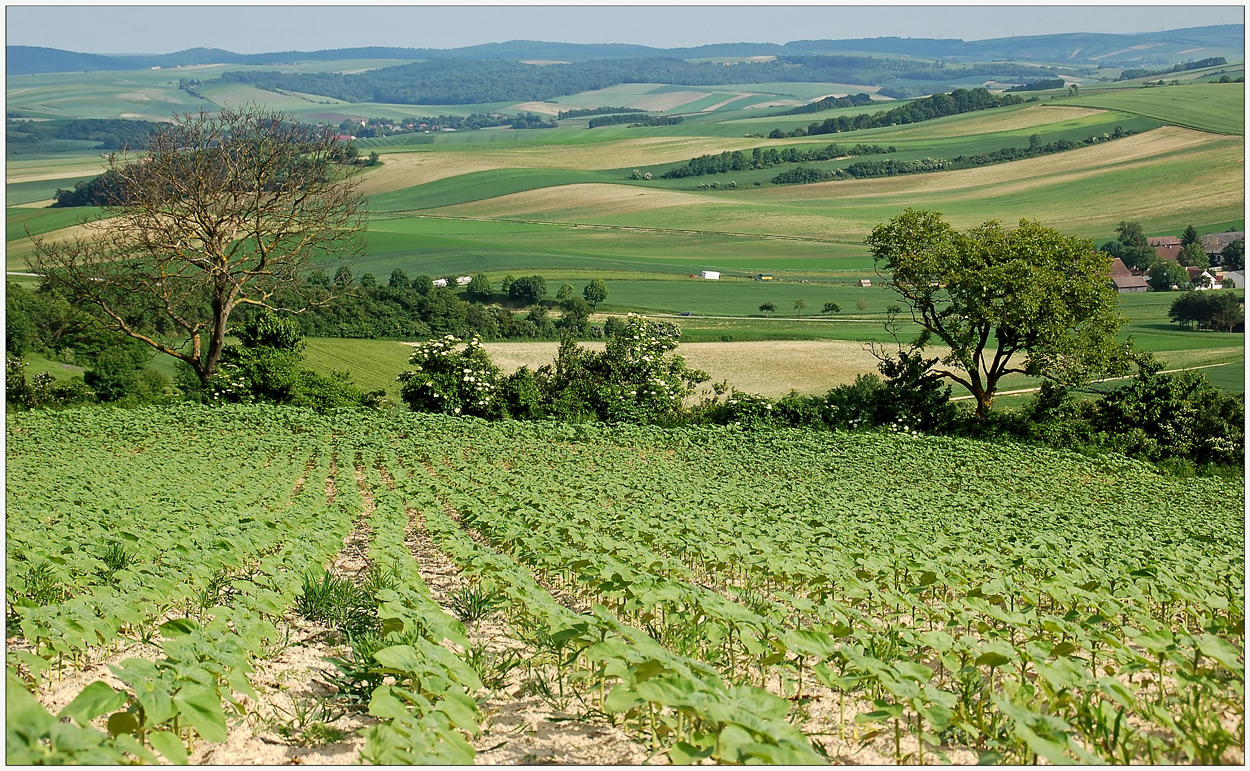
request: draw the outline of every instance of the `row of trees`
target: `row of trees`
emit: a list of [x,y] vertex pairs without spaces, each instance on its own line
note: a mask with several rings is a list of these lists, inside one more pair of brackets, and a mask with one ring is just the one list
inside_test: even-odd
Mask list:
[[780,129],[773,129],[768,138],[782,138],[819,135],[913,123],[969,112],[1022,103],[1022,97],[1008,94],[993,94],[986,88],[956,89],[948,93],[938,93],[889,110],[885,110],[872,114],[864,113],[854,116],[840,116],[787,132]]
[[660,176],[665,179],[677,179],[689,177],[769,168],[788,163],[818,162],[832,160],[837,158],[890,153],[897,149],[893,146],[871,145],[861,143],[851,146],[832,144],[821,147],[805,147],[767,148],[757,147],[752,149],[749,155],[743,151],[725,151],[718,154],[708,154],[693,158],[684,165],[672,168]]
[[604,126],[627,124],[631,127],[664,126],[679,125],[684,121],[683,116],[671,116],[639,115],[631,113],[630,114],[610,115],[601,116],[593,118],[588,121],[588,128],[592,129]]

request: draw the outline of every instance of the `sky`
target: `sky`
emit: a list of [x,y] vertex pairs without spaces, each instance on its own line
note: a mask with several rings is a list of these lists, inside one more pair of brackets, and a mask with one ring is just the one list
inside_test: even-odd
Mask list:
[[784,43],[796,40],[878,37],[882,36],[978,39],[1071,32],[1134,33],[1219,24],[1244,24],[1244,5],[1004,5],[975,4],[953,5],[880,3],[869,6],[797,3],[774,6],[725,4],[649,5],[521,5],[516,3],[419,5],[332,5],[298,4],[193,6],[70,4],[53,2],[5,6],[5,43],[105,54],[159,54],[206,46],[247,53],[377,46],[447,48],[513,40],[583,43],[627,43],[669,48],[728,42]]

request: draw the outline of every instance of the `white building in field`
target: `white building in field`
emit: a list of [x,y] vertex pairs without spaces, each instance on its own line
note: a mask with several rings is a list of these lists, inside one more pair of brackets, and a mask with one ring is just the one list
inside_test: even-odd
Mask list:
[[706,270],[701,272],[700,276],[702,279],[713,280],[719,280],[721,276],[720,272],[714,271],[708,271]]
[[456,278],[456,284],[459,286],[467,286],[472,280],[470,276],[461,276]]
[[448,285],[447,279],[442,278],[432,280],[432,286],[439,288],[446,288]]

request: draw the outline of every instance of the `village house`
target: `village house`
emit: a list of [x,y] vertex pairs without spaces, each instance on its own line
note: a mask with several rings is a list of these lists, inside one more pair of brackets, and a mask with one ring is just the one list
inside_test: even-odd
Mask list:
[[1147,244],[1154,249],[1159,259],[1178,262],[1184,247],[1179,237],[1172,236],[1164,236],[1160,237],[1151,237],[1147,239]]
[[1186,267],[1189,280],[1194,289],[1201,290],[1214,289],[1218,289],[1222,288],[1222,284],[1208,271],[1200,267]]

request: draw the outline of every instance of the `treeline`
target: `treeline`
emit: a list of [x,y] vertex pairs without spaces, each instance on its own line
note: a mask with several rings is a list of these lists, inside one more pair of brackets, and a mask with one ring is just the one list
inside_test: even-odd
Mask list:
[[[1091,136],[1082,141],[1059,140],[1046,144],[1042,144],[1040,135],[1033,134],[1030,138],[1030,146],[1023,148],[1010,147],[987,153],[957,156],[954,160],[959,165],[977,166],[1011,161],[1070,150],[1103,141],[1103,137]],[[1138,133],[1132,130],[1125,130],[1118,126],[1104,139],[1118,139]]]
[[122,188],[118,181],[116,172],[109,170],[94,178],[77,182],[74,188],[69,190],[58,188],[55,193],[53,207],[104,206],[113,203],[118,203]]
[[655,116],[647,115],[641,116],[630,114],[610,115],[593,118],[588,122],[588,128],[592,129],[608,125],[628,124],[632,127],[677,125],[683,122],[683,116]]
[[[329,302],[311,307],[296,316],[302,334],[312,337],[413,340],[450,334],[460,337],[475,336],[492,340],[527,339],[555,339],[564,334],[588,338],[602,337],[604,328],[588,323],[593,306],[581,297],[573,297],[570,286],[553,299],[548,299],[546,281],[540,276],[506,277],[496,293],[485,276],[475,276],[463,295],[448,287],[434,286],[434,279],[424,274],[411,279],[400,269],[394,270],[386,284],[380,284],[372,274],[364,273],[356,283],[350,272],[343,268],[332,278],[318,271],[310,275],[302,291],[305,296],[328,297],[332,292],[339,295]],[[599,296],[588,290],[586,297],[596,304],[607,295],[605,287]],[[298,306],[299,297],[286,298]],[[247,319],[249,311],[241,310],[241,318]]]
[[9,146],[34,144],[54,140],[71,140],[100,142],[99,149],[112,150],[145,146],[158,124],[149,121],[122,119],[84,119],[64,121],[44,121],[14,120],[10,118],[6,125],[6,141]]
[[850,146],[832,144],[819,148],[790,147],[781,149],[773,148],[753,148],[749,156],[742,151],[727,151],[717,154],[699,156],[688,161],[686,165],[673,168],[660,176],[665,179],[677,179],[695,176],[771,168],[782,164],[826,161],[838,158],[895,152],[895,146],[868,145],[863,143]]
[[1167,69],[1154,70],[1142,68],[1129,69],[1123,70],[1116,80],[1120,81],[1145,77],[1152,77],[1222,65],[1227,64],[1227,59],[1223,57],[1212,57],[1192,62],[1178,63]]
[[948,94],[940,93],[885,111],[872,114],[864,113],[854,116],[840,116],[787,132],[776,128],[769,134],[769,138],[787,138],[835,133],[914,123],[953,115],[1023,103],[1023,97],[1005,94],[996,95],[983,88],[969,89],[956,89]]
[[780,115],[793,115],[813,113],[826,110],[840,108],[865,106],[872,103],[872,97],[865,92],[844,97],[826,97],[818,101],[807,104],[779,114]]
[[845,178],[862,179],[932,172],[950,168],[954,164],[949,159],[927,158],[912,160],[895,160],[891,159],[862,161],[850,165],[843,169],[825,170],[808,167],[799,167],[782,172],[770,180],[774,185],[801,184],[826,181]]
[[358,120],[345,120],[339,124],[338,129],[359,139],[374,138],[446,129],[459,130],[473,130],[507,125],[513,128],[555,128],[554,120],[528,112],[512,115],[476,113],[464,116],[441,115],[434,117],[413,117],[400,119],[388,118],[370,118],[363,124]]
[[932,64],[899,58],[812,55],[779,57],[774,61],[728,64],[692,62],[672,58],[612,59],[537,67],[510,60],[438,59],[350,74],[333,73],[223,72],[222,81],[244,83],[265,89],[315,94],[353,102],[377,102],[397,104],[466,104],[507,101],[538,101],[628,83],[667,83],[675,85],[710,86],[765,82],[840,82],[881,83],[900,79],[912,81],[947,81],[967,77],[1000,77],[1053,74],[1055,70],[999,62],[969,65]]
[[968,168],[1030,158],[1070,150],[1104,141],[1125,137],[1137,133],[1117,126],[1114,133],[1098,136],[1091,136],[1080,142],[1065,139],[1043,144],[1040,135],[1031,135],[1029,147],[1010,147],[987,153],[958,156],[954,159],[926,158],[915,160],[874,159],[856,162],[842,169],[826,170],[807,167],[800,167],[782,172],[770,180],[774,184],[802,184],[843,179],[862,179],[931,172],[957,168]]
[[1059,77],[1054,79],[1043,79],[1006,89],[1006,92],[1023,92],[1049,90],[1064,88],[1067,83]]
[[606,107],[586,108],[557,112],[557,120],[620,113],[640,113],[646,111],[638,108],[618,107]]

